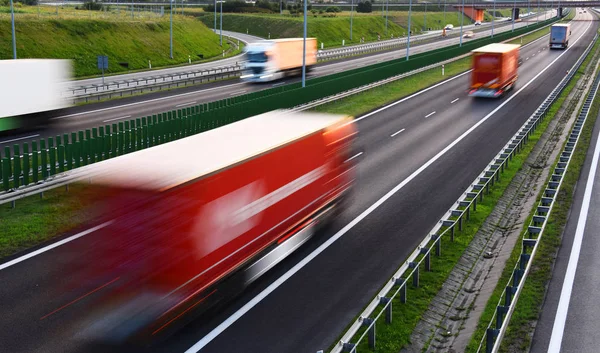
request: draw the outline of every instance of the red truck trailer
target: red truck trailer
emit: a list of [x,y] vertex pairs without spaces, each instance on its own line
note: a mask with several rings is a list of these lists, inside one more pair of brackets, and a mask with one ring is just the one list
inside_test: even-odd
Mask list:
[[243,288],[308,239],[320,223],[324,222],[340,208],[353,183],[354,175],[353,142],[357,133],[352,118],[347,116],[276,111],[243,120],[207,132],[84,167],[78,173],[104,196],[103,209],[110,214],[110,224],[95,233],[94,258],[85,270],[86,277],[109,282],[117,288],[102,299],[87,321],[87,328],[81,335],[87,340],[115,343],[143,341],[173,331],[191,318],[209,306],[231,282],[238,289]]
[[478,97],[487,97],[496,98],[501,96],[507,91],[513,88],[518,76],[519,45],[495,43],[496,44],[490,44],[472,51],[472,60],[471,86],[469,92],[469,96]]

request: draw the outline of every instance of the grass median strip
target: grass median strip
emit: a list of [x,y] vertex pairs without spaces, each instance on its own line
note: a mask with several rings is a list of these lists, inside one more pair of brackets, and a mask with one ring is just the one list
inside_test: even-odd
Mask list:
[[[533,266],[521,293],[504,338],[501,351],[527,351],[531,343],[532,335],[535,329],[535,323],[540,314],[547,286],[551,278],[555,255],[561,242],[561,235],[567,220],[571,206],[575,187],[591,140],[592,129],[595,123],[600,105],[600,101],[595,99],[584,129],[568,170],[556,199],[554,208],[546,226],[542,242],[534,259]],[[504,287],[512,273],[513,265],[519,258],[521,251],[520,247],[515,247],[493,294],[490,298],[482,315],[480,321],[468,347],[466,352],[476,352],[480,341],[484,334],[488,324],[494,313],[496,304],[505,288]],[[590,62],[597,62],[591,58],[595,55],[589,55],[580,68],[557,102],[550,109],[551,118],[555,115],[568,95],[575,87],[576,83],[583,74]],[[600,42],[595,44],[592,53],[598,53]],[[530,224],[533,211],[526,223],[525,227]]]

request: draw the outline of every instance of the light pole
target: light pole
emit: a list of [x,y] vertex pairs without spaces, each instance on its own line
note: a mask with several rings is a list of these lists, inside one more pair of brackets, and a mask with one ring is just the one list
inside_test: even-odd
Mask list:
[[171,0],[170,13],[170,58],[173,59],[173,0]]
[[220,1],[220,44],[221,48],[223,45],[223,41],[222,26],[223,19],[222,14],[223,16],[222,7],[224,1]]
[[538,7],[536,15],[536,24],[539,23],[539,18],[540,14],[539,16],[540,6],[540,1],[538,0]]
[[493,6],[493,10],[492,19],[491,36],[493,39],[494,33],[494,22],[496,11],[496,0],[494,0]]
[[303,44],[302,75],[302,88],[304,88],[306,84],[306,49],[307,27],[307,0],[304,0],[304,18],[303,39]]
[[514,32],[514,28],[516,19],[516,0],[514,0],[513,5],[512,22],[512,32]]
[[444,0],[443,18],[443,22],[442,24],[444,27],[445,29],[446,23],[446,0]]
[[461,24],[460,31],[460,45],[458,46],[462,47],[463,37],[463,32],[464,14],[464,0],[462,2]]
[[412,0],[409,0],[409,6],[408,25],[408,29],[407,44],[407,48],[406,59],[408,62],[410,55],[410,44],[411,26],[411,22],[412,4]]
[[353,37],[353,4],[353,0],[351,2],[351,8],[350,25],[350,41],[352,41]]
[[427,4],[427,2],[425,2],[425,6],[424,19],[424,30],[422,31],[426,31],[427,30],[426,21]]
[[388,32],[388,24],[389,6],[389,0],[386,0],[386,9],[385,22],[386,36],[387,38]]
[[13,59],[17,60],[16,44],[15,25],[14,17],[14,13],[13,0],[10,0],[11,21],[12,37],[13,57]]
[[214,0],[214,33],[216,33],[217,25],[217,9],[216,11],[217,4],[217,0]]

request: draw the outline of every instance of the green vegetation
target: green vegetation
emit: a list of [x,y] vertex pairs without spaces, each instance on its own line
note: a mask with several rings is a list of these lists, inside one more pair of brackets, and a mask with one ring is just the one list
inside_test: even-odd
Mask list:
[[[17,54],[19,58],[51,58],[72,59],[74,64],[74,73],[76,77],[98,75],[97,62],[97,55],[109,55],[109,67],[108,74],[126,71],[119,63],[127,61],[130,70],[147,69],[149,59],[153,68],[188,63],[188,55],[194,63],[200,61],[198,54],[202,54],[205,60],[221,56],[224,49],[231,55],[238,53],[234,48],[224,41],[224,48],[219,46],[219,37],[198,20],[184,16],[175,16],[173,34],[174,38],[173,59],[169,58],[169,20],[168,16],[149,18],[154,14],[149,13],[147,18],[137,18],[133,20],[124,13],[112,15],[97,11],[78,11],[99,17],[79,18],[70,16],[71,12],[77,14],[77,10],[70,9],[64,17],[54,18],[28,13],[16,17],[17,45]],[[9,17],[3,14],[0,18],[0,43],[12,43]],[[0,59],[12,59],[12,46],[3,44],[0,48]],[[36,9],[27,8],[27,12]]]
[[[308,17],[308,36],[317,38],[320,43],[324,43],[324,48],[341,47],[343,39],[347,45],[359,43],[363,37],[366,42],[377,41],[379,36],[380,40],[407,35],[408,12],[390,12],[386,32],[386,20],[379,12],[354,14],[353,23],[353,40],[350,41],[350,12],[314,14]],[[223,14],[223,29],[272,39],[283,38],[302,37],[303,29],[303,18],[299,16],[272,14]],[[425,20],[428,28],[440,29],[446,24],[451,23],[458,27],[461,18],[454,12],[448,12],[445,16],[440,12],[428,12],[425,18],[424,13],[413,13],[411,24],[414,34],[421,33],[425,27]],[[214,18],[210,13],[196,14],[200,20],[210,28],[214,27]],[[465,25],[472,22],[465,17]]]
[[[501,349],[506,352],[508,347],[516,347],[511,351],[527,351],[531,342],[532,334],[535,329],[535,322],[539,316],[548,284],[551,278],[555,255],[561,243],[562,232],[568,218],[577,181],[586,156],[586,152],[590,144],[592,129],[595,123],[600,105],[600,101],[595,99],[587,121],[583,130],[577,147],[562,183],[561,189],[557,195],[553,211],[547,222],[543,237],[535,257],[531,271],[524,286],[504,338]],[[493,294],[490,298],[481,317],[476,330],[467,348],[467,352],[476,352],[480,341],[494,313],[496,304],[499,300],[512,273],[513,265],[517,262],[522,248],[516,246],[513,251]],[[557,101],[550,107],[549,114],[546,121],[550,121],[556,114],[585,71],[590,62],[595,63],[594,55],[589,55],[577,72],[573,79],[563,92]],[[600,42],[597,42],[591,53],[598,53]],[[523,224],[526,228],[529,224],[535,209],[530,214],[528,221]]]
[[51,239],[87,222],[91,219],[93,213],[90,207],[100,198],[94,194],[89,189],[81,185],[72,185],[68,193],[63,188],[51,190],[45,193],[43,200],[38,196],[33,196],[17,201],[15,209],[11,209],[9,204],[0,206],[0,217],[2,230],[0,234],[0,259],[27,249]]

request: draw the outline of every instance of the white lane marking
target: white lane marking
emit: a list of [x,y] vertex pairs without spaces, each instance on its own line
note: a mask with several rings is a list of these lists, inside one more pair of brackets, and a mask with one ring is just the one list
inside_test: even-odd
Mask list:
[[529,58],[528,56],[525,60],[527,61]]
[[396,132],[389,136],[392,137],[393,137],[406,130],[404,128]]
[[387,109],[422,94],[435,88],[452,81],[461,77],[471,72],[473,70],[469,70],[465,72],[451,78],[429,87],[397,101],[378,109],[368,114],[362,116],[353,120],[356,122],[362,120],[371,116]]
[[425,116],[425,118],[427,118],[435,114],[436,112],[437,111],[433,111],[433,112]]
[[246,90],[239,90],[241,91],[236,91],[229,94],[229,96],[237,95],[238,94],[242,94],[248,91]]
[[110,119],[105,120],[102,122],[108,122],[118,120],[129,118],[132,116],[130,115],[126,115],[126,116]]
[[64,116],[51,118],[51,120],[55,120],[72,117],[90,114],[111,110],[144,104],[171,99],[179,97],[187,96],[216,90],[222,90],[226,88],[242,85],[246,84],[242,82],[243,83],[237,83],[225,86],[211,88],[190,92],[174,95],[153,99],[146,100],[138,102],[126,104],[105,108],[77,113],[66,115]]
[[536,54],[535,53],[531,56],[534,57]]
[[348,162],[358,157],[364,153],[362,152],[360,152],[355,155],[351,157],[344,161],[344,163]]
[[585,190],[573,244],[570,255],[567,269],[565,275],[553,327],[548,352],[551,353],[560,352],[569,306],[581,248],[588,215],[590,207],[592,193],[600,152],[600,137],[599,135],[596,145],[590,171],[587,180],[587,184]]
[[0,270],[7,268],[23,261],[57,247],[74,240],[105,227],[112,223],[114,221],[108,221],[104,223],[92,228],[86,230],[70,237],[64,239],[52,244],[32,252],[2,264],[0,264]]
[[194,104],[196,103],[196,101],[192,101],[192,102],[183,103],[175,106],[177,109],[177,107],[181,107]]
[[458,101],[460,98],[458,98],[454,99],[454,100],[450,102],[452,104]]
[[40,136],[39,134],[36,134],[34,135],[23,137],[11,139],[10,140],[0,141],[0,144],[8,143],[20,140],[32,138]]
[[[184,353],[195,353],[199,351],[239,319],[271,293],[315,258],[376,209],[419,175],[432,164],[438,160],[457,144],[465,138],[502,108],[516,97],[533,82],[545,72],[575,45],[569,47],[516,92],[510,96],[491,112],[466,131],[404,180],[363,212],[311,253],[304,258],[298,263],[247,303],[239,309],[191,347]],[[366,115],[370,116],[397,104],[402,101],[407,100],[405,99],[391,104]],[[584,31],[584,35],[591,25],[591,22]],[[574,44],[583,37],[583,33],[574,43]],[[435,85],[438,86],[443,83]]]
[[281,86],[279,85],[283,85],[287,82],[281,82],[279,83],[273,84],[272,87]]

